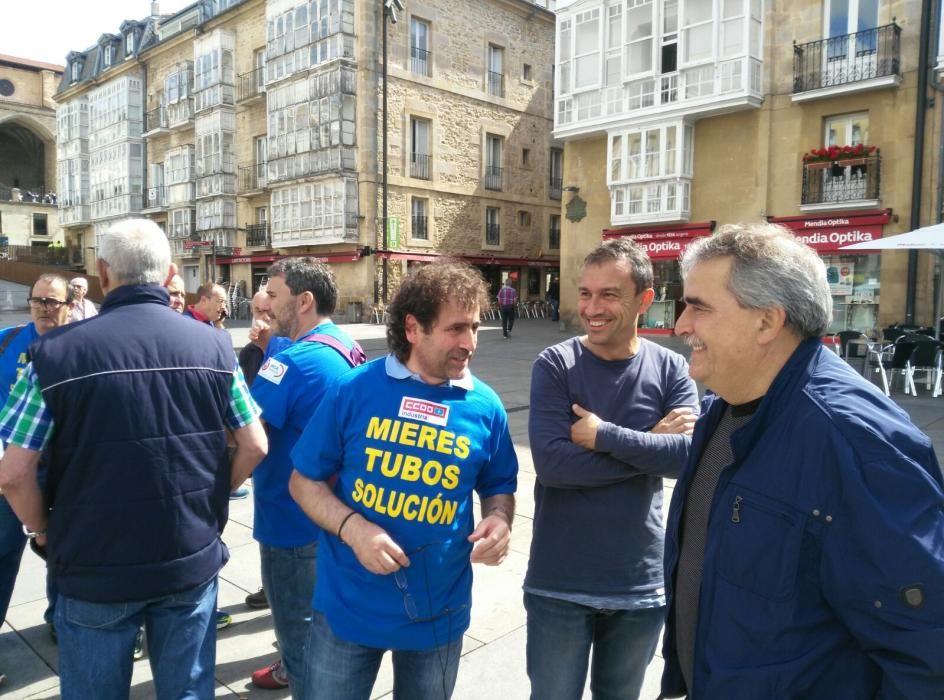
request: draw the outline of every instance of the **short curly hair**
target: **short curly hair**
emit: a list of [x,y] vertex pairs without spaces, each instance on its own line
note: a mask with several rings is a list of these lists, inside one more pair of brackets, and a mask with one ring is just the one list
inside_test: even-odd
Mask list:
[[429,264],[417,269],[402,282],[388,308],[387,338],[388,346],[401,362],[406,362],[410,357],[411,345],[406,336],[406,315],[413,315],[426,333],[430,332],[433,324],[437,318],[444,303],[451,299],[456,301],[466,309],[484,309],[489,303],[488,286],[479,270],[463,262],[447,258]]

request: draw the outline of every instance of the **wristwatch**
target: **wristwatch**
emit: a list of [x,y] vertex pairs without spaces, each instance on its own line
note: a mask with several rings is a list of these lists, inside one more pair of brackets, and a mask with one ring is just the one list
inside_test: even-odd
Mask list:
[[36,532],[29,530],[25,523],[22,528],[24,535],[30,540],[34,540],[39,537],[47,535],[47,530],[45,529]]

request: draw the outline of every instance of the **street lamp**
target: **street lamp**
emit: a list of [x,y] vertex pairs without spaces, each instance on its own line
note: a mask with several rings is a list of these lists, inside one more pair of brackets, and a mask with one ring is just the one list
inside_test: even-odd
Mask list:
[[[387,100],[388,96],[388,59],[387,18],[393,24],[397,24],[398,18],[397,13],[405,10],[402,0],[383,0],[382,41],[383,64],[382,75],[382,144],[383,160],[382,183],[382,248],[386,253],[388,244],[388,136],[387,132],[388,118]],[[382,260],[382,300],[386,304],[388,296],[388,258],[385,254]]]

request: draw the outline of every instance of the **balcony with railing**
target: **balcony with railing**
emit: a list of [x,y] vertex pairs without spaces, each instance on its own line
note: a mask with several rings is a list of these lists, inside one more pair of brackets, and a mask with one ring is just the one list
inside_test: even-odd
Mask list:
[[499,97],[505,97],[505,89],[504,74],[491,71],[487,72],[488,94]]
[[562,178],[556,178],[552,177],[549,181],[549,198],[556,200],[560,200],[562,196]]
[[411,236],[413,239],[428,240],[428,235],[427,216],[423,215],[412,215],[411,228]]
[[410,177],[426,180],[430,180],[431,164],[431,157],[425,154],[411,153],[410,158]]
[[880,202],[881,158],[877,150],[874,154],[863,157],[852,157],[831,162],[812,162],[804,163],[803,168],[801,202],[801,210],[806,211],[867,208],[878,207]]
[[431,52],[411,45],[410,67],[413,74],[427,77],[431,76]]
[[491,246],[501,246],[500,224],[494,223],[487,223],[485,226],[485,244]]
[[253,70],[237,76],[237,101],[240,102],[248,101],[261,96],[265,94],[265,69],[263,65]]
[[502,168],[495,166],[486,166],[485,170],[484,185],[485,189],[495,191],[502,191]]
[[169,130],[169,122],[167,112],[165,106],[161,106],[145,113],[144,137],[160,135],[158,134],[165,133]]
[[158,210],[166,208],[167,204],[166,193],[166,186],[154,186],[146,188],[144,204],[144,211],[153,210]]
[[267,183],[265,163],[257,163],[252,165],[239,167],[238,172],[238,192],[241,193],[260,191],[266,188]]
[[246,247],[263,247],[267,248],[271,247],[271,233],[269,223],[257,223],[255,224],[250,224],[246,226]]
[[901,28],[894,23],[885,26],[815,41],[800,45],[794,45],[794,89],[793,101],[803,101],[836,94],[898,85],[901,81],[900,70]]

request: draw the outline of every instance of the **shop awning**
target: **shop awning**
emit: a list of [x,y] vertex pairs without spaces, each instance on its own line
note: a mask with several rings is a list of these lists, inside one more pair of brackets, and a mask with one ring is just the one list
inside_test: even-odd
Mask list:
[[871,251],[844,251],[839,249],[845,246],[856,243],[865,243],[882,238],[884,225],[891,220],[892,209],[883,209],[852,214],[840,213],[826,213],[814,216],[768,217],[769,222],[782,225],[790,229],[811,248],[820,253],[866,254]]
[[696,239],[711,235],[715,225],[714,221],[707,222],[655,227],[610,229],[603,229],[603,239],[628,238],[645,248],[651,259],[671,260],[679,258],[688,246]]
[[[559,267],[560,263],[559,259],[537,260],[518,257],[502,257],[486,255],[453,255],[454,258],[476,265],[495,265],[513,267],[533,267],[554,268]],[[420,253],[384,250],[374,250],[374,256],[394,260],[402,260],[430,262],[445,256],[437,253]]]
[[291,257],[308,257],[324,263],[338,263],[355,262],[361,258],[360,251],[355,251],[348,253],[333,253],[321,255],[309,254],[299,254],[298,256],[274,254],[274,253],[256,255],[240,256],[217,256],[217,264],[270,263],[282,258]]

